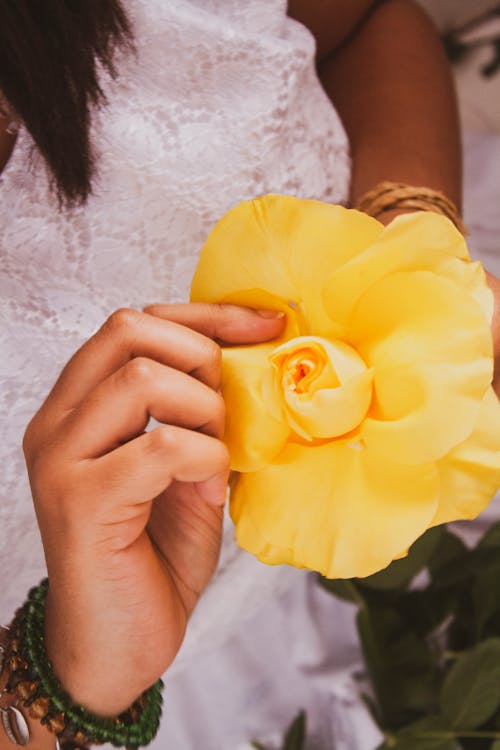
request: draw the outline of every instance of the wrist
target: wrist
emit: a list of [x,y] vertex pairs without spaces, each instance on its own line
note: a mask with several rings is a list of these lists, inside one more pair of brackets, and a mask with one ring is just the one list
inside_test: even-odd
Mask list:
[[415,186],[400,182],[382,181],[355,201],[355,207],[373,217],[380,218],[386,214],[382,220],[385,224],[399,214],[415,211],[432,211],[443,215],[453,222],[457,228],[465,236],[467,232],[457,206],[443,192],[424,186]]
[[380,222],[386,226],[391,223],[392,220],[401,215],[412,213],[419,209],[403,208],[397,208],[395,209],[388,209],[381,212],[376,218]]
[[[16,708],[11,710],[21,719],[21,708],[27,710],[31,718],[36,719],[36,731],[48,729],[52,734],[52,749],[54,745],[54,733],[62,747],[80,747],[84,750],[88,750],[88,746],[110,742],[117,747],[138,747],[149,744],[157,733],[162,711],[161,680],[157,681],[125,710],[110,717],[102,715],[102,705],[100,714],[76,703],[61,685],[48,658],[44,636],[45,608],[49,586],[46,578],[40,585],[31,589],[25,603],[17,612],[9,628],[5,663],[8,674],[4,697],[15,700]],[[16,729],[11,729],[4,724],[7,736],[15,743]],[[36,745],[41,750],[45,750],[46,743]],[[29,738],[30,733],[26,727],[23,736]],[[108,711],[109,701],[103,708]],[[93,684],[101,687],[97,680]]]
[[103,717],[114,717],[127,710],[142,692],[150,687],[137,679],[141,669],[127,669],[122,659],[116,660],[111,653],[99,653],[99,635],[89,636],[83,628],[78,631],[61,617],[61,608],[56,605],[49,589],[45,609],[45,630],[44,634],[46,653],[54,672],[64,689],[76,705],[80,705],[95,715]]

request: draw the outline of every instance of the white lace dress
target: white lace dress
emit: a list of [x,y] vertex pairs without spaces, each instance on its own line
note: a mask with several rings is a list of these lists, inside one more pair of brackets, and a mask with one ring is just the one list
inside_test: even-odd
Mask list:
[[[102,323],[113,310],[124,305],[139,308],[153,301],[186,301],[199,250],[216,219],[241,200],[272,191],[342,203],[347,197],[350,167],[345,133],[314,72],[314,42],[306,28],[287,18],[285,0],[127,0],[136,35],[138,56],[121,59],[119,81],[104,80],[109,106],[94,117],[93,138],[99,153],[99,172],[94,195],[85,207],[61,214],[48,187],[46,171],[23,129],[0,182],[0,390],[1,440],[0,562],[2,573],[0,622],[8,622],[30,586],[46,573],[21,451],[22,432],[68,358]],[[193,617],[180,655],[166,676],[165,718],[152,750],[241,750],[250,737],[275,737],[300,707],[309,708],[313,740],[343,750],[369,750],[377,745],[377,735],[356,695],[350,675],[359,659],[350,605],[339,604],[318,589],[309,575],[287,567],[266,567],[235,547],[231,523],[227,518],[220,566]]]
[[[346,200],[350,166],[345,133],[314,72],[314,39],[304,27],[286,17],[286,0],[130,0],[127,5],[133,22],[138,54],[120,59],[118,81],[104,80],[109,105],[94,118],[93,138],[99,153],[99,172],[94,195],[85,207],[61,214],[49,189],[46,171],[26,132],[21,130],[15,150],[0,180],[0,326],[0,386],[2,494],[0,513],[2,587],[0,622],[8,622],[30,586],[44,575],[43,557],[20,446],[24,429],[72,352],[97,329],[113,310],[124,305],[139,308],[153,301],[186,301],[200,248],[214,222],[239,201],[269,192],[288,193],[335,202]],[[220,567],[192,622],[186,643],[169,679],[184,670],[195,677],[195,658],[220,644],[260,607],[288,588],[298,571],[264,566],[236,548],[228,519]],[[173,748],[223,747],[224,727],[221,721],[211,739],[205,716],[195,721],[192,698],[184,718],[170,712],[156,747],[166,748],[175,723],[182,724]],[[196,726],[206,723],[203,745],[195,743]]]

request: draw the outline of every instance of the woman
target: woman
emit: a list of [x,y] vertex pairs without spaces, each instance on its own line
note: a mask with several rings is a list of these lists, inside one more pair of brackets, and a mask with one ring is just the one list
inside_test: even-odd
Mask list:
[[[405,0],[310,3],[300,0],[246,3],[235,0],[155,2],[47,2],[40,11],[35,1],[14,2],[2,2],[0,86],[12,108],[1,132],[2,204],[0,210],[6,313],[3,389],[8,433],[3,442],[6,496],[2,509],[9,583],[3,617],[8,622],[22,592],[39,577],[41,568],[18,448],[25,425],[24,449],[50,581],[44,638],[55,672],[74,700],[101,717],[121,713],[173,663],[185,633],[187,621],[217,566],[229,459],[221,439],[225,408],[218,392],[220,376],[219,344],[265,341],[279,335],[284,321],[261,311],[184,304],[201,243],[217,218],[238,201],[268,191],[354,204],[382,179],[439,189],[460,207],[460,146],[453,87],[445,57],[431,24],[416,6]],[[289,586],[290,571],[268,569],[233,553],[229,539],[222,565],[197,612],[195,646],[184,655],[196,677],[195,649],[208,636],[213,644],[236,625],[241,604]],[[40,723],[29,720],[33,744],[42,750],[53,747],[54,739]],[[72,357],[41,408],[40,402],[66,359],[108,315],[107,321]],[[234,738],[220,725],[203,746],[218,747]],[[98,77],[108,104],[98,111],[99,89],[94,75],[96,58],[108,68]],[[184,727],[185,747],[195,747],[196,726]],[[17,115],[26,124],[16,139],[9,120]],[[352,170],[350,174],[347,141],[333,102],[351,142]],[[149,415],[163,425],[144,435]],[[500,350],[498,312],[494,330],[497,354]],[[379,219],[387,223],[398,211],[386,211]],[[140,309],[149,302],[167,299],[171,302]],[[241,592],[229,599],[236,578]],[[0,731],[1,750],[9,743]],[[38,148],[29,162],[32,140]]]

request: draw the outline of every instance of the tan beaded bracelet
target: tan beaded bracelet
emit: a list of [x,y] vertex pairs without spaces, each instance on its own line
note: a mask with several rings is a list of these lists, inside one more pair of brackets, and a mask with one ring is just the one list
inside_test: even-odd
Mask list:
[[463,235],[467,235],[467,231],[457,208],[453,202],[440,191],[425,187],[418,187],[396,182],[384,181],[379,183],[372,189],[366,192],[358,201],[355,208],[376,218],[385,211],[398,209],[421,210],[433,211],[449,218]]

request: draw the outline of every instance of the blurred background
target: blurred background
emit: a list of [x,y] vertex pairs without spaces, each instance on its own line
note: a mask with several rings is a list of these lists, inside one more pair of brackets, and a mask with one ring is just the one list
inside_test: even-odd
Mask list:
[[418,0],[433,18],[441,33],[453,66],[458,94],[464,145],[464,218],[470,233],[469,244],[472,255],[482,261],[486,268],[498,276],[500,271],[500,2],[489,0]]
[[454,63],[463,127],[467,129],[500,133],[500,3],[489,0],[420,0],[420,3],[432,17],[448,44],[449,53]]

